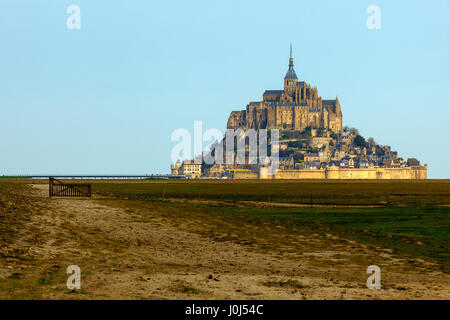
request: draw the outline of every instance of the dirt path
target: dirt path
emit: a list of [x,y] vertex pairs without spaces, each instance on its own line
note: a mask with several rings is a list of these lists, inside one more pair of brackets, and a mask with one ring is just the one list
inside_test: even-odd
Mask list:
[[[305,240],[319,245],[313,247],[330,249],[289,254],[261,253],[230,241],[215,241],[211,238],[190,230],[189,225],[182,221],[175,221],[163,213],[155,210],[145,221],[138,212],[100,204],[100,200],[46,199],[48,185],[35,185],[33,195],[43,208],[24,225],[13,244],[8,245],[6,249],[13,253],[22,250],[18,258],[11,257],[0,260],[0,298],[87,299],[329,299],[450,299],[450,285],[449,276],[436,270],[427,270],[425,260],[422,268],[404,267],[407,262],[381,249],[371,253],[366,246],[351,241],[337,247],[332,236],[325,238],[311,236]],[[366,266],[356,263],[341,265],[336,257],[353,256],[347,261],[357,261],[354,256],[382,255],[391,267],[382,268],[382,290],[370,290],[366,288]],[[78,265],[82,272],[82,291],[69,291],[66,286],[66,268],[70,265]]]

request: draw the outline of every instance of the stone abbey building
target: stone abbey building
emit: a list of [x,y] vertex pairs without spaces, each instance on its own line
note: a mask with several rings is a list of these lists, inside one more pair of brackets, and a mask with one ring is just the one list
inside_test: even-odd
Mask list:
[[[232,144],[235,151],[233,159],[229,163],[199,164],[194,165],[190,162],[181,162],[171,166],[173,175],[182,175],[193,178],[200,177],[244,179],[368,179],[380,180],[385,179],[427,179],[427,165],[422,166],[416,158],[403,159],[389,146],[377,144],[373,138],[364,139],[356,128],[343,127],[343,117],[339,99],[325,100],[319,96],[317,88],[299,80],[294,69],[291,44],[288,70],[285,76],[283,90],[268,90],[264,92],[262,101],[249,103],[244,111],[232,111],[228,119],[227,128],[234,133]],[[234,144],[235,137],[245,138],[250,129],[257,131],[261,129],[272,130],[279,130],[279,149],[275,166],[269,165],[270,160],[261,164],[250,163],[250,153],[248,144]],[[237,151],[245,151],[244,162],[237,161]],[[226,145],[225,137],[219,144],[223,150]],[[272,150],[268,140],[268,150]]]
[[262,101],[256,102],[251,102],[247,105],[246,110],[231,112],[227,125],[227,129],[272,129],[304,131],[307,128],[322,128],[337,132],[342,131],[342,113],[340,104],[338,99],[324,100],[318,95],[318,91],[316,87],[312,87],[304,81],[299,81],[294,68],[292,52],[292,44],[291,46],[289,64],[289,68],[284,79],[284,90],[268,90],[264,92]]

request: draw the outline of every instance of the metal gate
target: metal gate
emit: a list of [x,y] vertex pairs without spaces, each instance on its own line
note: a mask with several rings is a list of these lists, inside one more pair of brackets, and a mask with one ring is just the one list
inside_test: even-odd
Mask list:
[[49,181],[49,194],[50,198],[53,197],[63,197],[80,198],[91,197],[91,184],[85,184],[65,183],[50,176]]

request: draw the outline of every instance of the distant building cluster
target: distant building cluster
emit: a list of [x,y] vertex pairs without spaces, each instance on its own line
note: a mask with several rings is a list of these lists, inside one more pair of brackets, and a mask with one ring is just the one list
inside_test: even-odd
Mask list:
[[324,100],[318,94],[317,88],[298,80],[293,65],[292,46],[288,71],[285,77],[283,90],[269,90],[264,93],[262,102],[249,102],[245,110],[231,112],[226,129],[241,130],[278,129],[280,133],[279,140],[279,160],[277,173],[266,173],[266,164],[237,163],[208,165],[199,161],[189,161],[179,162],[171,166],[172,175],[193,178],[263,178],[295,179],[299,178],[338,179],[426,179],[427,166],[422,166],[416,158],[404,159],[388,146],[378,145],[373,138],[364,139],[355,128],[343,127],[341,104],[338,99]]
[[187,160],[183,161],[184,162],[178,161],[175,165],[171,165],[171,175],[176,176],[183,176],[189,178],[199,178],[201,177],[204,170],[202,170],[202,163],[196,163],[192,161]]
[[410,158],[406,160],[398,156],[398,152],[393,150],[388,146],[381,146],[375,143],[373,139],[366,140],[354,129],[345,128],[342,132],[337,133],[328,131],[322,131],[322,136],[317,136],[317,130],[311,129],[312,134],[303,138],[289,139],[289,132],[284,133],[285,139],[280,141],[280,169],[317,169],[330,167],[351,168],[375,168],[379,167],[388,168],[398,168],[416,166],[420,166],[420,162],[414,158]]

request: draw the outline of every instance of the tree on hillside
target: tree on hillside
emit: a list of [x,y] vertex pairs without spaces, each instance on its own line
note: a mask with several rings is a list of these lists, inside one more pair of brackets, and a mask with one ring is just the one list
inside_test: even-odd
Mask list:
[[381,155],[381,156],[385,154],[385,151],[383,147],[379,145],[376,145],[376,153],[377,155]]
[[350,134],[355,135],[353,136],[358,136],[359,134],[359,133],[358,129],[354,128],[350,128],[349,130]]
[[355,138],[354,141],[355,146],[362,148],[366,147],[367,146],[367,142],[365,140],[362,136],[358,134]]

